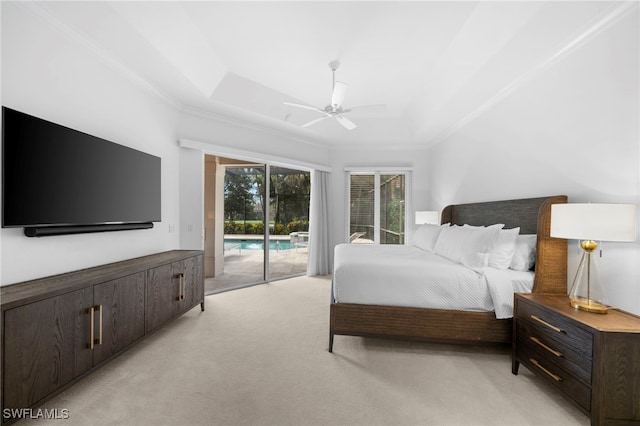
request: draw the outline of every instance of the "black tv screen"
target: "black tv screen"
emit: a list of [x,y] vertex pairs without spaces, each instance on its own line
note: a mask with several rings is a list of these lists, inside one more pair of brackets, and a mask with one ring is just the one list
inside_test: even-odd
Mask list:
[[2,113],[2,227],[23,227],[76,226],[154,222],[161,221],[161,159],[157,157],[8,108],[3,106]]

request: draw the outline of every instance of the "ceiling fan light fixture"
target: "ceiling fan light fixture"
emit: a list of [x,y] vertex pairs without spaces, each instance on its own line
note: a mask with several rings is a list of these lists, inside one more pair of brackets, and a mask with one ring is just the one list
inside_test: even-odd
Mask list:
[[332,92],[331,103],[323,108],[314,107],[307,105],[298,104],[289,102],[284,102],[284,104],[295,107],[319,112],[325,115],[305,123],[300,127],[307,127],[331,117],[335,118],[338,123],[348,130],[352,130],[357,127],[355,123],[342,115],[349,112],[353,109],[379,109],[378,107],[386,108],[382,105],[371,105],[348,108],[343,108],[344,99],[349,85],[344,82],[335,80],[335,72],[340,65],[339,61],[335,60],[328,63],[333,75],[332,82],[333,83]]
[[342,107],[347,90],[349,86],[346,82],[336,81],[334,85],[331,102],[331,106],[334,108]]

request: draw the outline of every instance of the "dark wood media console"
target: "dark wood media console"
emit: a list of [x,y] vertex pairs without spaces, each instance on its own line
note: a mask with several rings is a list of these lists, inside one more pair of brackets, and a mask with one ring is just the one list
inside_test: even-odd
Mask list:
[[2,425],[8,425],[29,414],[27,409],[36,407],[161,326],[199,304],[204,312],[204,268],[202,251],[175,250],[21,283],[0,287],[2,347],[1,355],[2,403]]

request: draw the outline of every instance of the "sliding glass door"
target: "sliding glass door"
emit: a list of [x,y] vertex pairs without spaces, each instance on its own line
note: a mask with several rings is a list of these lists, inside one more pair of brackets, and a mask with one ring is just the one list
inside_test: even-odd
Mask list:
[[283,167],[271,166],[270,171],[269,189],[270,197],[269,220],[269,234],[270,246],[268,268],[270,280],[282,278],[306,273],[308,257],[309,229],[310,179],[310,172],[302,171]]
[[223,273],[218,279],[227,283],[227,287],[233,288],[264,281],[265,277],[264,273],[265,211],[265,185],[266,167],[262,165],[225,166],[224,199],[224,260]]
[[266,164],[255,164],[218,157],[214,160],[221,168],[224,179],[224,197],[216,198],[222,201],[209,209],[223,208],[224,227],[223,232],[216,231],[213,238],[224,247],[222,266],[214,268],[216,273],[206,281],[208,294],[306,273],[308,256],[309,232],[310,172]]

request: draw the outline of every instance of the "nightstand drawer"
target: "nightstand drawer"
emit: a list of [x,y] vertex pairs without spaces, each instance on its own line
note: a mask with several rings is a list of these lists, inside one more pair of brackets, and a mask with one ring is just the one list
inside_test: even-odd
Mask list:
[[574,346],[565,344],[561,339],[553,339],[549,337],[539,325],[526,320],[520,320],[516,322],[516,343],[517,347],[523,346],[539,354],[579,378],[587,384],[591,384],[592,360],[591,354],[586,354],[577,350]]
[[532,326],[530,328],[536,331],[531,334],[544,338],[547,342],[553,341],[555,346],[565,351],[569,348],[582,357],[586,357],[591,362],[593,355],[593,335],[590,333],[578,327],[566,317],[551,310],[547,310],[542,307],[521,301],[519,304],[517,314],[518,322],[525,321]]
[[526,293],[516,293],[514,297],[512,373],[517,375],[519,366],[523,364],[536,375],[552,384],[570,400],[590,417],[592,426],[640,425],[640,339],[640,317],[617,309],[612,309],[605,315],[576,310],[570,306],[569,297],[564,295]]
[[519,359],[530,369],[553,384],[568,396],[574,400],[588,412],[591,408],[591,388],[578,380],[570,374],[555,364],[550,362],[545,358],[536,356],[536,353],[528,353],[525,348],[521,351],[518,347],[517,354]]

